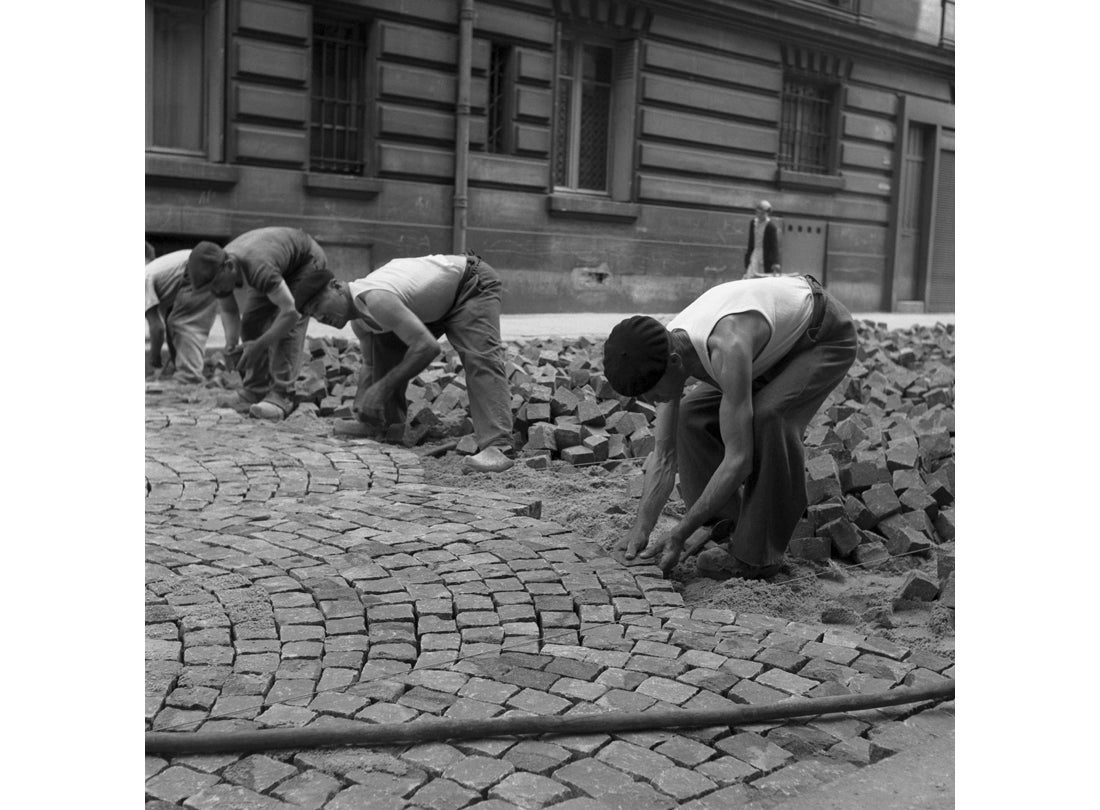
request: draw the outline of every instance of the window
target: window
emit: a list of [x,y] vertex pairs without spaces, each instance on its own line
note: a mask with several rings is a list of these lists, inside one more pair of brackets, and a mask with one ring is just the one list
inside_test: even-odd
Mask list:
[[147,44],[146,63],[146,148],[190,154],[204,154],[206,146],[206,111],[204,46],[205,32],[205,0],[146,0]]
[[835,140],[837,85],[818,82],[789,75],[784,78],[780,127],[778,163],[780,168],[810,174],[832,174],[835,169]]
[[513,127],[515,85],[513,69],[513,47],[492,42],[490,50],[487,114],[488,126],[486,149],[489,153],[504,154],[513,154],[515,150]]
[[313,22],[310,139],[310,170],[314,172],[359,175],[364,172],[364,119],[366,104],[365,72],[366,54],[366,24],[360,21],[330,15],[316,8]]
[[611,47],[578,39],[562,38],[559,57],[557,91],[554,127],[557,135],[553,159],[554,182],[556,186],[569,189],[606,192],[608,188],[608,163],[612,97],[612,74],[613,52]]

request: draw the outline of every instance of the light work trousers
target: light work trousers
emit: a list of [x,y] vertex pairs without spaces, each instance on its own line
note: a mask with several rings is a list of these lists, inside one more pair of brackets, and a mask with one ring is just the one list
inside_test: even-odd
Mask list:
[[196,384],[204,382],[205,345],[217,314],[216,298],[209,291],[197,293],[185,282],[169,306],[162,303],[158,309],[166,328],[166,339],[171,357],[177,367],[173,378],[184,383]]
[[[504,366],[504,351],[500,336],[501,283],[495,269],[473,256],[460,284],[454,305],[442,319],[426,325],[435,338],[445,334],[458,354],[464,368],[472,423],[480,451],[492,445],[512,449],[513,415],[511,409],[511,394]],[[363,358],[362,378],[367,386],[372,384],[401,362],[408,347],[393,333],[369,334],[370,356]],[[404,424],[407,414],[407,386],[401,386],[383,407],[387,424]]]
[[[810,277],[815,296],[814,315],[808,328],[786,356],[753,383],[753,468],[740,491],[713,519],[727,518],[736,522],[729,540],[728,552],[741,562],[756,566],[770,565],[781,561],[795,529],[807,506],[803,438],[807,426],[830,392],[843,380],[856,355],[857,342],[855,326],[847,310]],[[696,502],[724,457],[724,448],[719,425],[720,389],[702,382],[681,399],[677,439],[678,470],[681,495],[689,508]]]

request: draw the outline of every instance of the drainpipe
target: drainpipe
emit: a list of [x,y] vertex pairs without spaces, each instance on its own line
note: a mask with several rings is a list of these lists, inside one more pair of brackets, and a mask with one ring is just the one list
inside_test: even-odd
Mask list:
[[455,153],[455,164],[453,210],[453,252],[460,255],[466,251],[466,232],[467,228],[470,113],[474,0],[461,0],[459,15],[458,69],[457,82]]

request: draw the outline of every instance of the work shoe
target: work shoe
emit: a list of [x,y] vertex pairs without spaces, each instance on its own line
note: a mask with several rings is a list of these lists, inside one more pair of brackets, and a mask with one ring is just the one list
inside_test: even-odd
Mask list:
[[781,567],[780,563],[764,566],[752,566],[742,562],[731,555],[724,548],[713,547],[704,550],[698,554],[696,562],[696,571],[699,575],[720,580],[724,580],[732,577],[752,580],[761,579],[768,579],[778,573]]
[[490,446],[476,454],[466,457],[464,461],[464,467],[470,471],[491,473],[504,471],[514,466],[514,460],[508,457],[499,446]]
[[263,400],[252,405],[248,412],[251,417],[273,421],[281,421],[291,414],[297,405],[277,394],[271,393]]
[[239,391],[231,391],[219,393],[215,401],[215,407],[224,408],[230,408],[241,414],[245,414],[249,412],[251,406],[255,404],[253,400],[249,399]]

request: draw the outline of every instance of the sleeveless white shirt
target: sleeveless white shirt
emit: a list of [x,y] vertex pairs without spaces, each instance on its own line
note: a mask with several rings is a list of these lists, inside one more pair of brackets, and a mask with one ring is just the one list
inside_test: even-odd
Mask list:
[[383,265],[363,278],[349,283],[349,290],[357,310],[363,316],[359,320],[372,334],[388,331],[379,325],[372,316],[361,294],[373,290],[385,290],[395,294],[425,325],[440,320],[454,305],[459,285],[465,273],[467,262],[467,256],[436,254],[422,257],[395,259]]
[[666,326],[667,330],[682,329],[688,334],[708,375],[715,380],[715,374],[707,348],[707,341],[717,322],[728,315],[749,311],[760,312],[771,327],[771,337],[752,363],[753,378],[761,375],[782,359],[803,333],[811,320],[813,308],[812,292],[809,284],[803,276],[781,276],[739,280],[718,285],[708,290],[669,322]]

